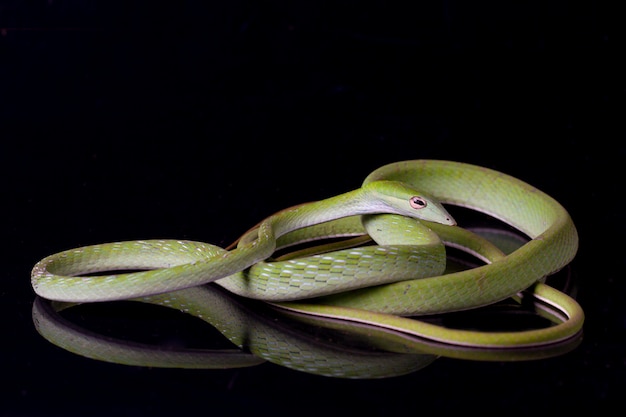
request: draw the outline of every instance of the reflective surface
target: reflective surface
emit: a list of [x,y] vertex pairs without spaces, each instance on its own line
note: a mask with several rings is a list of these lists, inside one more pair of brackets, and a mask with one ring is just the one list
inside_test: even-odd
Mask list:
[[[52,343],[73,353],[98,360],[136,366],[213,369],[224,369],[254,366],[266,361],[295,370],[324,376],[362,379],[391,377],[413,372],[429,364],[439,357],[492,361],[513,361],[543,359],[567,353],[579,345],[582,334],[561,342],[535,348],[484,349],[461,347],[422,339],[400,332],[373,326],[317,317],[271,309],[266,305],[238,299],[214,286],[205,286],[142,299],[143,303],[163,306],[186,313],[212,325],[231,343],[230,348],[202,348],[188,344],[187,336],[176,331],[171,336],[161,326],[162,322],[173,321],[173,329],[184,328],[185,318],[156,311],[153,318],[151,311],[128,306],[119,307],[119,303],[103,303],[85,308],[72,307],[80,311],[66,314],[60,313],[73,306],[36,298],[33,309],[33,322],[38,332]],[[475,316],[473,326],[512,331],[549,325],[563,320],[560,313],[538,305],[533,308],[509,302],[480,311],[461,315],[455,320],[451,313],[428,321],[470,329],[471,315]],[[116,331],[116,317],[119,326],[128,327],[131,321],[132,332],[125,331],[127,339],[112,336]],[[190,342],[216,343],[214,339],[204,337],[200,326]],[[103,329],[110,335],[103,335],[88,329],[95,324],[102,329],[102,321],[109,324]],[[137,338],[161,339],[158,343],[138,343]],[[142,328],[147,323],[152,334]],[[77,325],[82,321],[87,328]]]
[[[215,284],[211,284],[122,302],[103,302],[82,304],[50,301],[37,297],[33,306],[33,323],[38,332],[50,342],[73,353],[97,360],[128,365],[171,368],[225,369],[258,365],[265,361],[303,372],[332,377],[363,379],[391,377],[413,372],[429,364],[439,357],[492,361],[512,361],[542,359],[566,353],[577,347],[582,339],[582,331],[565,339],[530,347],[482,348],[462,346],[436,340],[401,327],[392,328],[387,324],[372,322],[361,323],[343,319],[310,315],[291,309],[289,304],[269,304],[238,297]],[[535,296],[532,288],[513,297],[485,308],[413,318],[443,327],[486,332],[516,332],[539,329],[557,325],[570,319],[567,313]],[[183,329],[188,318],[164,315],[161,311],[135,307],[131,304],[145,304],[164,307],[204,321],[216,329],[230,342],[229,349],[189,347],[184,334],[179,334],[172,346],[167,327],[161,328],[164,322],[171,321],[170,327]],[[467,229],[488,239],[506,253],[512,253],[529,240],[488,216],[457,208],[464,223],[472,221],[483,225]],[[478,267],[483,263],[467,253],[448,247],[446,273]],[[574,297],[578,286],[569,266],[564,271],[549,277],[547,285],[559,285],[558,290]],[[137,343],[138,336],[161,340],[155,344]],[[127,327],[132,323],[130,330],[123,330],[124,338],[115,337],[116,327]],[[202,340],[203,328],[198,328],[191,340]],[[110,335],[104,335],[89,329],[95,325]],[[325,304],[323,299],[302,302]],[[142,330],[142,324],[147,324],[150,331]],[[298,251],[297,247],[286,250]]]
[[[607,10],[550,2],[538,7],[439,2],[420,5],[417,12],[390,5],[318,4],[300,5],[187,2],[164,6],[133,1],[121,9],[111,3],[50,1],[35,5],[12,1],[0,8],[0,167],[4,203],[0,300],[3,335],[0,360],[5,384],[0,396],[1,416],[168,415],[179,413],[306,415],[358,413],[376,415],[464,412],[485,407],[497,413],[529,414],[542,410],[604,413],[612,406],[624,407],[625,263],[619,242],[625,231],[620,198],[624,127],[614,101],[623,101],[614,25]],[[587,314],[582,338],[540,353],[541,357],[469,357],[466,351],[433,346],[396,333],[330,321],[308,321],[204,289],[201,296],[232,305],[229,318],[241,317],[245,325],[226,336],[207,322],[171,308],[131,302],[73,306],[59,311],[33,295],[28,278],[33,264],[48,254],[87,244],[129,239],[182,238],[226,245],[265,216],[293,204],[324,198],[357,187],[370,171],[386,163],[415,157],[461,160],[494,168],[516,176],[553,196],[569,210],[580,233],[581,249],[571,266],[552,278],[555,285],[572,292]],[[431,317],[452,326],[526,327],[546,324],[542,318],[509,302],[470,316]],[[85,350],[92,344],[136,358],[139,351],[166,352],[153,364],[124,364]],[[274,338],[283,351],[261,347],[258,337]],[[334,364],[350,363],[352,374],[321,376],[342,369]],[[43,326],[68,338],[61,348]],[[165,366],[172,354],[189,366]],[[320,352],[329,367],[313,365]]]

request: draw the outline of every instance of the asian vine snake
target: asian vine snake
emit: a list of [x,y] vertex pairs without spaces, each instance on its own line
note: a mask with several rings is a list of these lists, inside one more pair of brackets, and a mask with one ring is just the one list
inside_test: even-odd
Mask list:
[[[367,176],[361,188],[324,200],[303,205],[277,213],[243,236],[238,246],[230,251],[206,243],[183,241],[132,241],[91,246],[63,252],[42,259],[33,269],[31,282],[36,293],[44,298],[75,302],[116,300],[162,293],[214,281],[245,296],[279,302],[324,295],[319,304],[281,303],[283,307],[312,314],[371,323],[461,345],[495,347],[541,345],[564,339],[578,332],[584,320],[583,312],[574,300],[538,282],[568,264],[576,254],[578,243],[577,231],[567,211],[554,199],[532,186],[506,174],[466,163],[434,160],[413,160],[384,165]],[[371,234],[386,233],[399,242],[392,251],[387,244],[367,253],[351,250],[335,252],[335,257],[319,254],[317,264],[311,267],[303,261],[293,260],[285,270],[268,269],[264,261],[271,257],[282,239],[304,232],[296,241],[314,239],[316,225],[336,225],[335,220],[383,213],[400,215],[404,227],[407,218],[424,220],[427,226],[416,226],[436,252],[424,263],[437,262],[437,250],[428,229],[434,229],[448,236],[443,239],[477,254],[489,262],[483,266],[440,276],[436,266],[417,279],[411,279],[413,266],[396,276],[391,264],[407,266],[406,260],[416,258],[415,250],[397,229],[397,217],[386,223],[387,215],[366,230]],[[569,318],[561,326],[529,332],[492,334],[444,329],[399,316],[426,314],[473,308],[504,299],[534,285],[537,297],[562,308]],[[462,206],[488,214],[525,233],[531,239],[511,254],[490,256],[488,245],[465,235],[445,209],[446,204]],[[84,275],[117,269],[150,269],[139,272],[99,276]],[[347,279],[349,291],[335,283],[339,276]],[[377,280],[385,276],[401,280],[390,283]],[[369,287],[354,290],[363,282]],[[381,269],[374,275],[372,267]],[[383,263],[371,261],[378,257]]]

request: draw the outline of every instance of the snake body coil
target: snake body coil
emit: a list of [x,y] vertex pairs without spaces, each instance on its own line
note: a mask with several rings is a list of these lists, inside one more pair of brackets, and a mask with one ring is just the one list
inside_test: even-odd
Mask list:
[[[146,296],[214,282],[243,296],[271,301],[285,308],[307,313],[376,324],[455,344],[489,347],[539,345],[570,337],[581,329],[584,315],[578,304],[567,296],[539,282],[569,264],[577,252],[578,235],[569,214],[557,201],[529,184],[502,173],[466,163],[434,160],[415,160],[389,164],[372,172],[358,189],[332,198],[299,206],[277,213],[243,236],[238,246],[232,251],[201,242],[166,240],[121,242],[92,246],[66,251],[44,258],[33,267],[31,281],[36,294],[48,299],[76,302],[116,300]],[[561,325],[535,331],[491,335],[432,327],[400,316],[438,313],[472,308],[496,302],[533,287],[536,297],[563,308],[568,319]],[[338,251],[305,259],[296,259],[280,265],[266,262],[291,235],[294,241],[315,239],[314,234],[341,234],[346,232],[318,231],[318,227],[352,229],[356,218],[362,230],[354,233],[369,233],[380,245],[372,248]],[[458,227],[444,206],[449,204],[464,207],[490,215],[526,234],[530,240],[509,255],[499,253]],[[442,275],[441,258],[445,256],[433,231],[439,232],[446,243],[467,248],[487,260],[484,266]],[[141,269],[146,271],[98,276],[90,274],[121,269]],[[420,235],[419,241],[427,240],[425,246],[418,246],[407,236]],[[318,296],[315,303],[304,303],[300,300]]]

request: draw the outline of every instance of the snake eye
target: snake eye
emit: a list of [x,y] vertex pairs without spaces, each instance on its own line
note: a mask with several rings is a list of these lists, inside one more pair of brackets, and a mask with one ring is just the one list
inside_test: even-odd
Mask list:
[[421,209],[427,206],[427,202],[421,197],[417,196],[412,196],[409,201],[412,208],[417,209]]

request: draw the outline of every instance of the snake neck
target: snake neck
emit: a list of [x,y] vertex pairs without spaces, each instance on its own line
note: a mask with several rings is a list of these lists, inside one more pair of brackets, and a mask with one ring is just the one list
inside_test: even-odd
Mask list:
[[370,190],[361,188],[319,201],[301,205],[282,211],[271,216],[261,222],[256,230],[256,237],[250,236],[243,244],[223,255],[223,259],[228,258],[230,263],[241,262],[246,267],[270,257],[276,249],[276,243],[278,238],[292,231],[349,216],[378,212],[382,209],[376,207],[381,205],[372,195]]
[[268,238],[276,238],[295,230],[350,216],[385,212],[389,210],[381,200],[376,198],[370,190],[360,188],[349,192],[323,200],[301,205],[274,215],[265,220],[260,226],[259,237],[266,234]]

